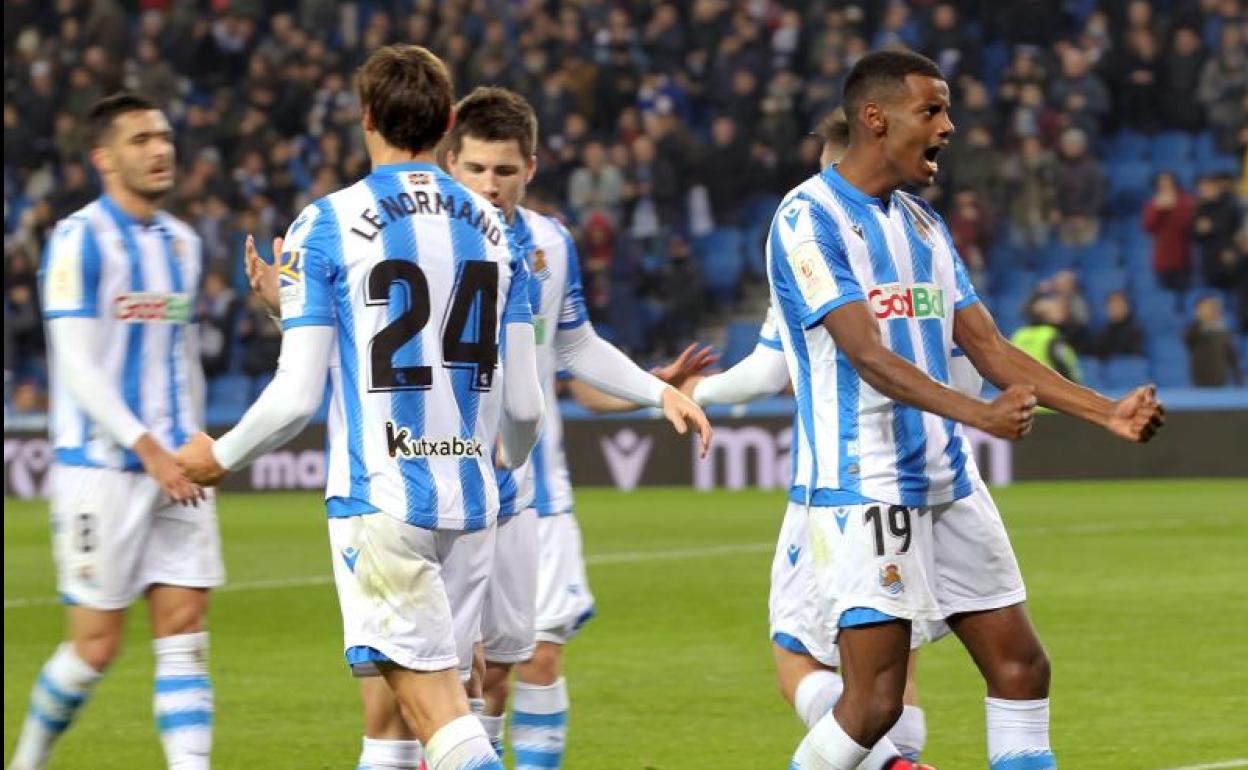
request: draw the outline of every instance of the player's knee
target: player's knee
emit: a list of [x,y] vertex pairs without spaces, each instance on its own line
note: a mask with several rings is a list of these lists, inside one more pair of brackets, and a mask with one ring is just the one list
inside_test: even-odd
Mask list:
[[102,672],[107,669],[120,653],[122,646],[122,633],[104,632],[76,639],[74,643],[74,651],[79,658],[96,671]]
[[864,745],[873,745],[888,732],[901,716],[904,706],[901,691],[887,681],[879,681],[859,692],[852,692],[847,688],[841,699],[845,712],[848,712],[848,720],[854,727],[850,734]]
[[1038,644],[1033,648],[1004,662],[997,667],[990,685],[994,696],[1020,700],[1040,699],[1048,696],[1051,673],[1051,665],[1049,657],[1043,647]]
[[562,655],[562,647],[551,643],[543,642],[538,644],[533,656],[520,667],[519,674],[522,680],[530,684],[545,686],[554,684],[561,677]]
[[505,675],[499,676],[494,675],[494,671],[488,671],[484,681],[484,697],[488,703],[500,703],[505,704],[510,696],[510,684],[509,677]]

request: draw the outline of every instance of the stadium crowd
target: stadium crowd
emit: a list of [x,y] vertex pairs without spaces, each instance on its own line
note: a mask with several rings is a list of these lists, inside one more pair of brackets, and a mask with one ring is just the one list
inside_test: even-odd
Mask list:
[[20,412],[41,409],[43,339],[35,272],[49,228],[98,194],[85,155],[82,116],[94,99],[123,87],[156,99],[174,122],[181,169],[170,209],[199,231],[207,263],[199,315],[209,329],[203,357],[210,376],[263,378],[273,367],[280,341],[260,306],[246,295],[241,256],[246,233],[264,248],[305,204],[364,175],[366,167],[350,73],[378,45],[400,40],[428,46],[448,63],[460,94],[487,83],[517,89],[533,102],[541,124],[539,167],[527,204],[563,216],[577,237],[590,309],[601,330],[639,357],[667,354],[762,280],[762,238],[780,195],[814,172],[820,147],[808,130],[840,103],[842,81],[852,63],[872,48],[905,45],[936,60],[950,79],[958,137],[942,159],[938,185],[923,192],[943,214],[978,287],[1008,333],[1030,322],[1058,325],[1084,364],[1080,375],[1105,387],[1150,376],[1166,385],[1219,385],[1239,380],[1248,341],[1248,234],[1243,160],[1248,143],[1248,30],[1242,0],[980,0],[891,2],[738,0],[615,3],[607,0],[358,0],[136,0],[8,0],[4,10],[5,373],[7,403]]

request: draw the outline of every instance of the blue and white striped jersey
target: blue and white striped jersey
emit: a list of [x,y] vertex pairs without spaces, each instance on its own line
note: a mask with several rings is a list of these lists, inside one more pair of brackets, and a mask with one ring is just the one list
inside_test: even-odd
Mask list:
[[[194,403],[191,369],[202,364],[189,358],[186,343],[187,324],[191,323],[202,267],[201,239],[185,224],[163,211],[144,223],[125,213],[109,196],[103,196],[58,223],[46,246],[40,275],[45,319],[77,317],[97,319],[96,357],[107,383],[120,394],[132,413],[165,448],[175,450],[201,427],[202,404]],[[50,396],[50,432],[58,464],[140,471],[143,467],[136,454],[113,441],[75,402],[52,364]],[[56,362],[54,349],[48,359]]]
[[556,391],[556,381],[559,365],[555,342],[558,331],[575,329],[590,321],[583,295],[578,255],[572,237],[563,225],[554,219],[518,206],[513,226],[518,239],[525,247],[529,268],[540,290],[533,292],[538,371],[546,401],[545,423],[529,462],[535,494],[534,505],[541,517],[571,511],[573,507],[572,486],[562,439],[563,427]]
[[328,423],[327,508],[331,518],[380,511],[424,528],[477,530],[492,524],[500,507],[493,457],[501,413],[502,376],[498,347],[503,323],[531,323],[527,267],[498,209],[429,163],[403,163],[379,167],[364,179],[308,206],[289,229],[278,264],[283,325],[287,329],[303,325],[329,325],[337,331],[330,371],[331,395]]
[[847,504],[872,500],[911,506],[935,505],[964,497],[972,492],[972,476],[966,469],[970,448],[958,423],[888,399],[865,382],[820,323],[827,313],[849,302],[865,302],[878,320],[884,344],[941,382],[949,385],[954,312],[978,300],[944,224],[922,199],[897,191],[885,202],[858,191],[831,166],[788,193],[772,222],[767,247],[767,261],[773,304],[781,314],[780,333],[798,401],[793,500],[820,505]]

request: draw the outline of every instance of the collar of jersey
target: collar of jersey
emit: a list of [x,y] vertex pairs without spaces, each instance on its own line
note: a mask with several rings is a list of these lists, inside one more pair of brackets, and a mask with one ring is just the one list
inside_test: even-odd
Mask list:
[[821,174],[827,183],[833,187],[836,191],[857,202],[864,205],[874,205],[887,212],[888,203],[882,199],[871,196],[860,190],[846,180],[839,172],[837,166],[833,164],[824,169]]
[[411,171],[426,171],[442,173],[442,170],[434,164],[426,162],[409,161],[411,162],[405,162],[381,165],[374,168],[372,173],[393,173]]
[[136,225],[146,227],[150,227],[158,224],[157,220],[154,216],[151,220],[142,220],[135,217],[124,210],[110,195],[104,194],[99,199],[101,204],[110,215],[122,226],[132,226]]

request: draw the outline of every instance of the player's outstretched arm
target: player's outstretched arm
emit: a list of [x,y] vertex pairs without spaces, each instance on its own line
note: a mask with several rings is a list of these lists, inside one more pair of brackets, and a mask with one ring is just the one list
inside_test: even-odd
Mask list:
[[538,439],[544,414],[544,400],[536,364],[536,344],[533,325],[529,323],[508,323],[503,326],[504,344],[503,413],[500,428],[500,448],[499,463],[506,468],[516,468],[526,460]]
[[682,436],[687,431],[690,421],[696,426],[701,437],[703,455],[708,451],[711,438],[711,428],[701,408],[685,395],[653,375],[644,371],[622,352],[598,336],[589,323],[584,323],[574,328],[559,330],[555,341],[560,364],[575,376],[604,392],[635,403],[662,408],[665,416]]
[[750,354],[726,371],[703,378],[691,379],[684,390],[700,405],[748,403],[776,394],[783,390],[790,380],[786,362],[782,351],[760,343]]
[[992,317],[981,304],[975,303],[955,312],[954,339],[982,375],[1001,390],[1021,383],[1034,386],[1037,399],[1040,404],[1100,426],[1126,440],[1143,443],[1149,440],[1164,423],[1164,408],[1156,397],[1155,386],[1148,385],[1138,388],[1119,401],[1114,401],[1093,390],[1066,379],[1013,344],[1000,333]]
[[243,467],[261,455],[282,445],[301,430],[319,406],[323,397],[335,332],[331,326],[308,325],[289,329],[283,336],[277,372],[274,378],[236,426],[215,442],[205,434],[199,433],[177,453],[178,462],[187,476],[198,483],[212,485],[220,482],[228,472]]
[[878,324],[863,301],[852,301],[825,314],[822,322],[861,377],[878,392],[889,398],[982,430],[992,435],[1011,440],[1022,438],[1030,431],[1036,402],[1032,386],[1014,385],[991,403],[967,396],[934,380],[913,364],[890,350],[882,341]]
[[[720,356],[709,347],[692,343],[676,358],[664,366],[652,368],[650,373],[689,396],[693,380],[702,379],[699,374],[718,361]],[[629,400],[607,394],[579,380],[573,379],[568,382],[569,392],[580,405],[598,414],[629,412],[644,406]]]
[[120,393],[115,389],[94,360],[97,344],[97,321],[88,317],[59,317],[48,320],[48,331],[54,356],[53,365],[60,380],[67,388],[75,403],[119,444],[135,452],[148,475],[152,476],[171,499],[182,504],[195,504],[204,497],[202,489],[187,478],[178,467],[172,454],[151,436],[147,428],[131,411]]

